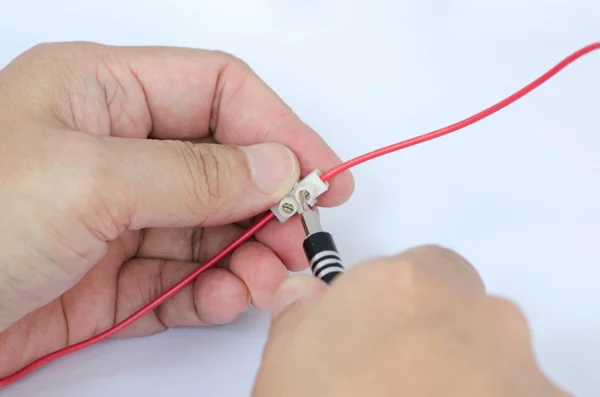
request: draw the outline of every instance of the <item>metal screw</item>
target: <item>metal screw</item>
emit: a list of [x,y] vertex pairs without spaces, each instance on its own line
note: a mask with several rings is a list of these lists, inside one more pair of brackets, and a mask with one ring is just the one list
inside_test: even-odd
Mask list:
[[307,190],[302,190],[301,192],[300,190],[300,194],[304,197],[305,200],[309,201],[311,197],[310,192]]
[[283,212],[288,213],[288,214],[293,212],[294,210],[295,209],[293,204],[289,203],[284,203],[282,206],[282,208]]

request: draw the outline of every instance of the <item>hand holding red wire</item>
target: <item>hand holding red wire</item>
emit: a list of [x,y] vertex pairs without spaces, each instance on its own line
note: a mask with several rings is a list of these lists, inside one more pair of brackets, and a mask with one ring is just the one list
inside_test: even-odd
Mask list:
[[[215,265],[275,218],[274,214],[269,212],[216,255],[158,297],[150,302],[130,316],[113,327],[89,339],[57,351],[39,359],[0,381],[0,388],[14,382],[51,361],[82,349],[111,337],[118,333],[148,313],[152,311],[179,292],[201,274]],[[390,153],[438,138],[464,128],[481,120],[495,113],[516,101],[534,90],[577,59],[595,50],[600,49],[600,43],[594,43],[579,50],[570,55],[541,76],[518,91],[494,105],[472,116],[451,125],[368,153],[355,158],[325,172],[320,178],[324,181],[328,181],[345,171],[357,165],[384,155]]]

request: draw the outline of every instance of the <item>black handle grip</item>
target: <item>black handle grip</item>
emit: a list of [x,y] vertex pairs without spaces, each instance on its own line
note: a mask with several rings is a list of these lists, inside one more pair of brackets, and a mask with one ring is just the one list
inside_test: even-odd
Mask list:
[[310,267],[312,272],[315,277],[319,278],[328,284],[332,282],[335,277],[344,272],[344,266],[332,236],[328,233],[322,231],[311,234],[304,240],[303,247],[305,253],[309,261]]

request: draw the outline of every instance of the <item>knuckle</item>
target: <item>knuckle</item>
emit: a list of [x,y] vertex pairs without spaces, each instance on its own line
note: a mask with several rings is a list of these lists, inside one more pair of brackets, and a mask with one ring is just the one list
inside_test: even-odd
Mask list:
[[152,129],[152,118],[148,106],[139,106],[140,101],[144,103],[146,96],[144,84],[140,79],[138,72],[128,61],[120,58],[118,52],[107,50],[97,51],[93,63],[95,82],[100,89],[101,95],[100,99],[107,108],[108,113],[103,125],[89,117],[73,117],[77,126],[81,129],[88,130],[113,128],[117,130],[124,129],[129,131],[133,136],[140,137],[147,136]]
[[378,281],[384,288],[396,291],[399,293],[412,293],[422,287],[427,281],[426,275],[418,264],[414,262],[405,260],[388,260],[380,262],[379,266],[374,266],[373,272]]
[[[418,265],[411,261],[406,261],[402,260],[393,263],[387,270],[387,279],[388,286],[396,289],[399,291],[408,291],[412,293],[420,288],[425,283],[425,276],[422,270]],[[382,273],[380,277],[385,277]]]
[[253,73],[250,67],[242,60],[228,53],[217,51],[212,51],[219,65],[216,80],[216,89],[213,102],[210,123],[210,127],[211,131],[217,131],[220,111],[224,106],[231,102],[244,87]]
[[473,265],[462,256],[453,250],[439,245],[422,245],[410,249],[402,253],[399,257],[412,261],[417,264],[424,270],[446,283],[465,290],[481,292],[485,292],[485,286],[479,274]]
[[459,254],[453,250],[436,244],[430,244],[428,245],[422,245],[411,248],[398,255],[398,258],[407,258],[412,261],[419,264],[421,266],[429,266],[433,264],[442,265],[445,267],[451,266],[453,267],[458,266],[462,267],[466,266],[470,267],[471,265]]
[[493,297],[495,298],[491,298],[490,303],[492,313],[502,322],[511,324],[524,325],[526,322],[521,310],[515,303],[503,298]]
[[240,58],[230,53],[224,51],[218,50],[212,50],[211,52],[216,58],[220,59],[222,64],[229,66],[237,67],[243,69],[250,69],[249,65],[244,61]]
[[464,260],[458,253],[448,248],[435,244],[428,244],[424,245],[418,246],[408,251],[421,251],[426,253],[434,257],[447,257],[456,260]]
[[225,62],[228,62],[233,61],[237,58],[232,54],[228,52],[221,50],[209,50],[210,54],[211,54],[216,57],[221,59]]
[[30,48],[15,59],[3,70],[8,78],[5,85],[6,95],[10,95],[12,103],[23,112],[31,112],[32,105],[36,105],[41,111],[49,113],[60,121],[65,122],[70,119],[71,107],[80,103],[71,101],[78,99],[78,87],[85,82],[87,74],[93,69],[91,61],[99,45],[91,43],[84,43],[73,42],[69,43],[42,43]]
[[503,298],[494,297],[490,297],[486,309],[493,317],[493,324],[498,327],[504,330],[504,334],[512,339],[528,342],[530,338],[529,326],[526,318],[522,311],[515,303]]
[[67,79],[79,68],[83,67],[88,64],[90,59],[99,54],[104,46],[90,42],[44,42],[31,47],[23,52],[12,61],[6,68],[11,69],[12,64],[17,72],[13,74],[13,78],[21,78],[20,83],[40,83],[36,77],[44,77],[43,85],[45,86],[54,82],[50,81],[46,81],[48,76],[52,76],[57,77],[57,83],[63,82],[58,78]]

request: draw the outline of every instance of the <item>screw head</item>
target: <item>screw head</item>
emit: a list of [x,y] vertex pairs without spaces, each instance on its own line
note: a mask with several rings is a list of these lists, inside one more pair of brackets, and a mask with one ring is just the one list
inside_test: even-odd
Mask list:
[[283,204],[281,208],[283,212],[284,212],[288,214],[292,213],[295,210],[294,205],[288,202],[287,202]]
[[310,201],[311,196],[310,192],[307,190],[303,190],[299,193],[304,197],[304,199],[308,201],[309,199]]

